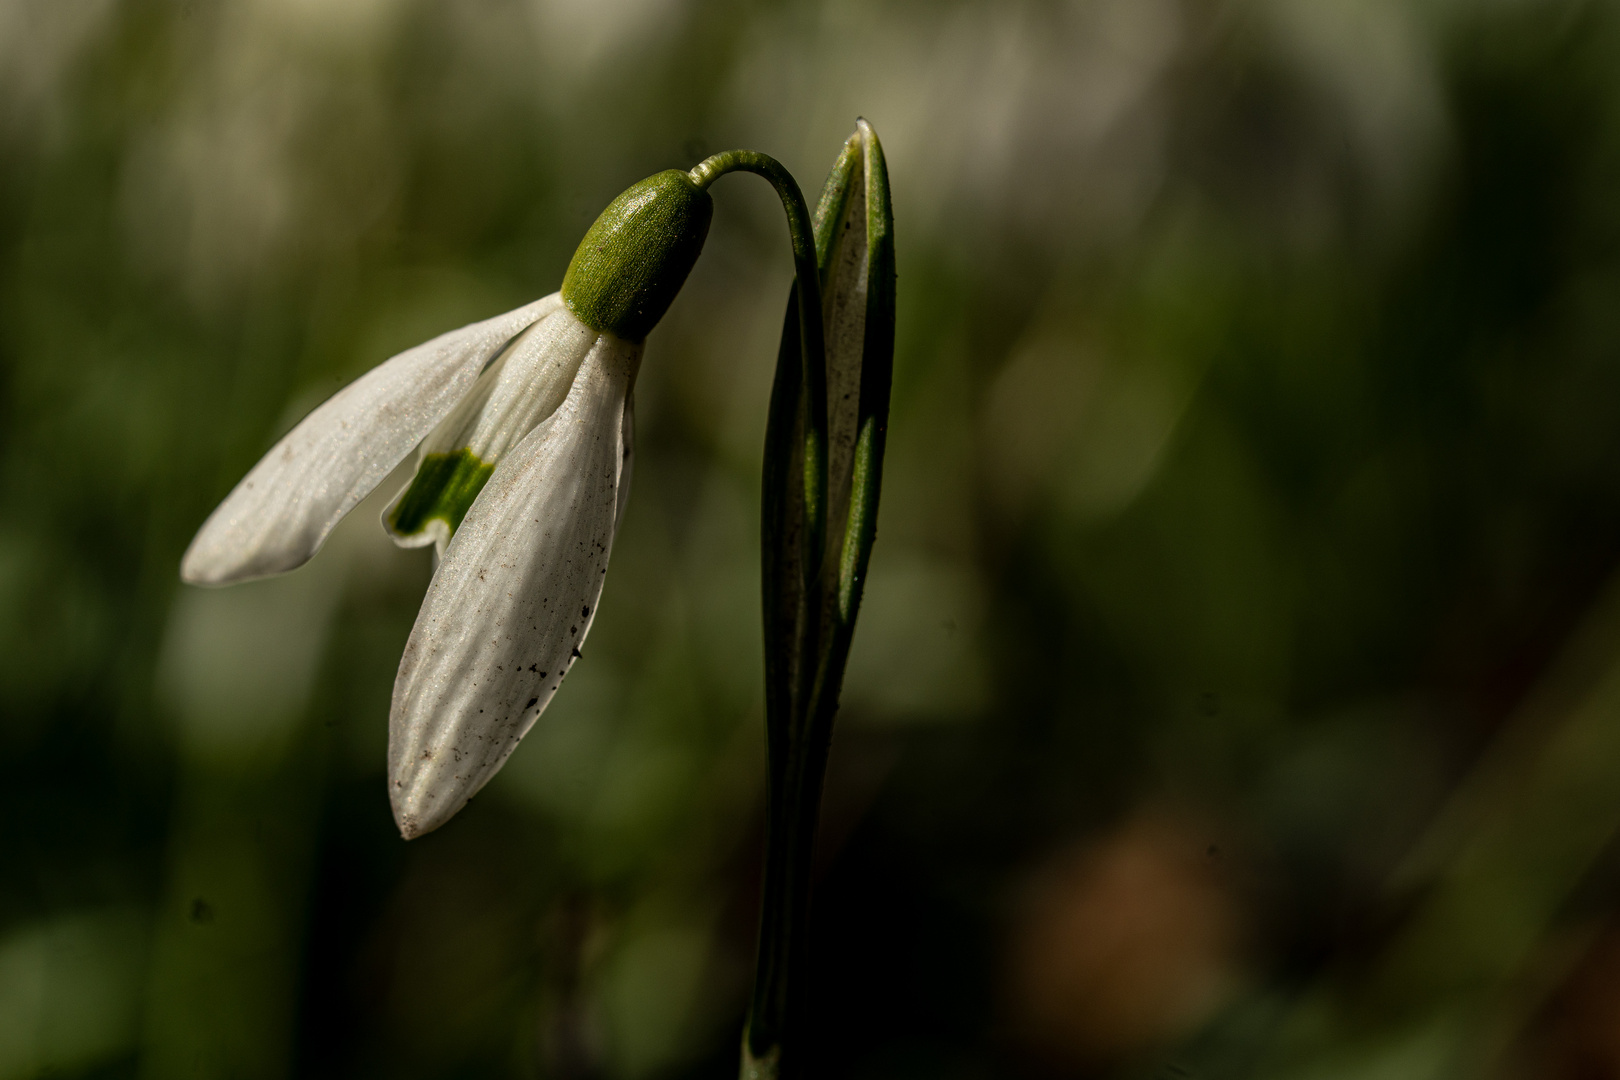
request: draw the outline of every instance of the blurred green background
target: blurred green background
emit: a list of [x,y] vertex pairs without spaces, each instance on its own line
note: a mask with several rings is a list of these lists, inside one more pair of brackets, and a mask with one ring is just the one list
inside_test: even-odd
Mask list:
[[0,0],[0,943],[0,1078],[538,1077],[585,1080],[733,1077],[757,913],[763,757],[756,514],[765,403],[791,268],[779,208],[757,180],[722,180],[708,252],[648,348],[640,380],[636,484],[587,658],[499,778],[446,829],[406,846],[393,831],[382,781],[387,705],[397,659],[431,570],[427,553],[393,550],[375,520],[394,478],[297,575],[217,592],[181,588],[177,560],[206,513],[283,430],[331,391],[404,346],[552,291],[594,214],[634,179],[738,145],[778,155],[813,192],[860,114],[887,147],[897,213],[900,313],[886,501],[827,790],[806,1051],[810,1077],[1396,1080],[1620,1078],[1620,2],[1575,0]]

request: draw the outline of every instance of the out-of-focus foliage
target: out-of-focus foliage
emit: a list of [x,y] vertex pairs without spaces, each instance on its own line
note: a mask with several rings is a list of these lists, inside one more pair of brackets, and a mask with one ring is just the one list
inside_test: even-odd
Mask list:
[[0,0],[0,502],[0,1077],[701,1077],[733,1075],[756,913],[762,765],[756,497],[766,395],[791,267],[774,195],[742,177],[721,182],[710,249],[649,346],[640,381],[636,487],[587,657],[501,776],[448,828],[407,846],[392,833],[382,779],[388,692],[431,565],[388,544],[375,520],[391,482],[297,575],[219,592],[181,589],[175,568],[191,531],[273,439],[320,398],[397,349],[551,291],[594,214],[634,179],[737,145],[776,154],[814,191],[858,113],[871,118],[888,151],[899,223],[900,317],[886,500],[829,786],[813,951],[813,1073],[831,1077],[1579,1078],[1620,1075],[1620,591],[1609,581],[1620,561],[1620,5],[1610,0],[837,0],[750,4],[736,0]]

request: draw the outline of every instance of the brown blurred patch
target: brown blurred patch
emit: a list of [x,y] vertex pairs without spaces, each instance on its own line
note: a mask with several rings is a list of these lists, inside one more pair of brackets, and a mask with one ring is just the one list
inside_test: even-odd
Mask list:
[[1595,939],[1579,963],[1547,1003],[1516,1053],[1523,1075],[1539,1080],[1620,1080],[1620,928],[1611,927]]
[[1186,818],[1160,809],[1139,813],[1096,841],[1055,851],[1031,876],[1014,914],[1004,953],[1002,1009],[1009,1036],[1046,1066],[1067,1070],[1115,1060],[1181,1032],[1208,1015],[1234,977],[1241,936],[1241,915],[1228,883],[1221,841]]

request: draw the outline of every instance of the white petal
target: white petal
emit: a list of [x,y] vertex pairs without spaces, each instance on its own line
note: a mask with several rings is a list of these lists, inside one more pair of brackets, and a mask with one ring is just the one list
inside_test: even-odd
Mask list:
[[565,400],[583,360],[600,335],[580,322],[565,306],[560,306],[523,332],[493,365],[480,375],[477,386],[423,443],[423,454],[467,448],[484,461],[496,462]]
[[312,412],[270,450],[205,522],[182,560],[182,579],[195,584],[220,585],[285,572],[303,564],[317,551],[334,525],[378,484],[457,405],[491,357],[515,335],[562,304],[559,293],[512,311],[453,331],[393,357],[350,384]]
[[[482,372],[464,398],[421,444],[418,474],[403,486],[381,515],[384,528],[398,545],[409,548],[435,544],[441,559],[452,532],[478,490],[457,492],[454,509],[431,477],[423,477],[420,467],[432,455],[471,454],[479,466],[494,466],[537,425],[557,409],[567,397],[583,361],[600,336],[560,306],[524,331]],[[448,516],[430,516],[423,522],[414,514],[406,532],[396,526],[399,507],[414,492],[418,508],[425,497]]]
[[633,389],[627,394],[621,426],[622,453],[618,500],[616,507],[615,530],[622,521],[628,498],[633,469],[634,398]]
[[587,356],[565,402],[501,462],[451,540],[405,648],[394,690],[389,743],[390,796],[402,835],[409,839],[442,825],[495,774],[555,693],[591,626],[602,587],[626,479],[628,395],[642,348],[605,333]]

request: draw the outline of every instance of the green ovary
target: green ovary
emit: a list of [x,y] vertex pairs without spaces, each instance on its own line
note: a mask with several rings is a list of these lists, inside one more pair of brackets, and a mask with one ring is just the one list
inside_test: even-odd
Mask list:
[[389,517],[388,526],[399,536],[409,536],[421,533],[433,519],[443,520],[453,534],[492,473],[495,465],[483,461],[466,448],[450,453],[430,453],[425,455],[412,482]]

